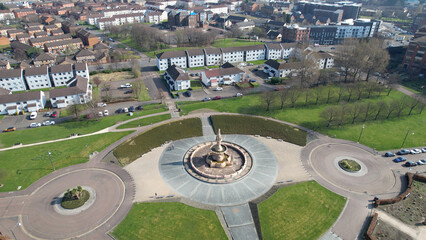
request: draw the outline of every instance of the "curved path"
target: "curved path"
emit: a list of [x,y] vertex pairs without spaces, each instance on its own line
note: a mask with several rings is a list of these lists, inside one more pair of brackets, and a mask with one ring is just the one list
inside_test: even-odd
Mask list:
[[[40,179],[25,190],[7,193],[0,193],[0,231],[9,232],[12,228],[18,239],[34,239],[34,237],[42,239],[49,239],[78,237],[85,239],[109,239],[105,234],[121,222],[130,210],[133,203],[135,189],[133,180],[127,171],[115,165],[101,162],[116,146],[152,127],[176,120],[172,119],[148,126],[130,129],[115,129],[118,125],[141,118],[153,116],[154,114],[128,120],[96,133],[137,130],[109,146],[91,159],[86,163],[72,166],[58,170]],[[353,239],[357,237],[371,209],[369,202],[375,192],[391,196],[397,195],[401,189],[399,178],[392,180],[389,167],[377,158],[376,152],[365,146],[348,141],[329,138],[313,131],[290,123],[282,122],[292,126],[300,128],[315,136],[316,140],[311,141],[302,151],[301,159],[306,171],[320,184],[332,191],[348,198],[345,209],[331,230],[344,239]],[[49,203],[66,188],[69,188],[76,184],[93,187],[97,192],[106,192],[97,197],[102,197],[102,205],[95,204],[84,213],[85,217],[80,214],[66,217],[62,220],[52,212],[53,207]],[[341,155],[353,157],[363,162],[368,167],[368,173],[364,176],[358,178],[346,175],[338,171],[333,163],[334,158]],[[210,114],[197,114],[181,117],[181,119],[186,118],[205,116],[223,113],[212,113]],[[58,226],[51,232],[46,232],[46,226]],[[15,224],[18,220],[22,222],[22,226]],[[367,193],[361,190],[367,185]],[[67,227],[60,228],[61,223]],[[357,181],[361,181],[363,185],[357,183]],[[278,122],[282,121],[271,119]]]

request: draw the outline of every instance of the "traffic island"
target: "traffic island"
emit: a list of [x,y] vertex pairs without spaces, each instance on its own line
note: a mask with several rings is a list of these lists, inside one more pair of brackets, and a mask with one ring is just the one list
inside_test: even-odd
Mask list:
[[361,170],[361,165],[356,162],[356,161],[349,159],[343,159],[338,162],[339,166],[344,170],[350,172],[357,172]]

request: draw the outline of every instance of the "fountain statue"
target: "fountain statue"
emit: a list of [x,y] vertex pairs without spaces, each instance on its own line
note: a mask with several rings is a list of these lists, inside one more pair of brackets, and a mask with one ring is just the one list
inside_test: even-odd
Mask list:
[[232,166],[232,156],[229,155],[227,151],[228,150],[226,146],[222,144],[222,138],[221,134],[220,129],[218,129],[218,133],[216,137],[216,143],[210,148],[210,152],[206,155],[206,161],[211,168],[223,168],[228,166]]

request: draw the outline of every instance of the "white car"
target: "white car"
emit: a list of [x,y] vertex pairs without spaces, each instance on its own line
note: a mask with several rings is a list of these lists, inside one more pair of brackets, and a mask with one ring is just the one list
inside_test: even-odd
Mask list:
[[126,84],[119,86],[122,88],[130,88],[133,86],[129,83],[126,83]]
[[98,112],[97,115],[98,117],[102,117],[103,115],[103,113],[102,112]]
[[36,128],[41,126],[41,123],[32,123],[28,126],[31,128]]
[[422,151],[419,149],[414,149],[409,152],[412,154],[420,154]]
[[53,121],[49,120],[47,120],[43,122],[42,125],[44,126],[55,125],[55,121],[51,120]]
[[224,89],[222,87],[218,87],[214,90],[217,91],[222,91]]
[[37,116],[37,112],[31,112],[30,117],[28,117],[32,120],[34,120]]
[[128,108],[124,108],[123,111],[125,113],[129,112]]
[[426,147],[421,149],[423,153],[426,153]]
[[109,115],[109,111],[108,110],[104,110],[104,114],[103,112],[104,116],[108,116]]
[[236,93],[235,97],[236,95],[236,97],[240,97],[244,95],[241,93]]
[[417,165],[426,165],[426,159],[421,159],[423,160],[419,160],[417,163]]
[[108,105],[105,103],[101,102],[96,105],[99,107],[105,107]]

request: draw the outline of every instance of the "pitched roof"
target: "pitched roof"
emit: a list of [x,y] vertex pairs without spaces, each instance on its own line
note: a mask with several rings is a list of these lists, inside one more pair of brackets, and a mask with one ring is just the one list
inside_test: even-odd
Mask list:
[[213,54],[218,55],[222,54],[221,53],[221,52],[220,48],[205,48],[204,50],[207,55]]
[[267,49],[281,50],[282,48],[281,44],[279,43],[268,43],[265,45],[269,48]]
[[296,48],[298,44],[297,42],[292,42],[294,43],[281,43],[281,46],[285,49],[292,48]]
[[74,95],[81,94],[85,94],[87,91],[87,87],[89,83],[88,79],[84,78],[85,77],[76,76],[76,80],[72,83],[70,87],[64,88],[58,88],[50,90],[49,93],[50,98],[54,98],[58,97]]
[[0,95],[7,95],[11,94],[11,91],[7,89],[0,87]]
[[245,72],[240,69],[235,67],[231,67],[229,68],[223,68],[207,70],[205,72],[206,77],[209,78],[222,76],[236,74]]
[[[82,45],[83,43],[81,39],[79,38],[73,38],[75,39],[66,40],[55,42],[45,43],[45,46],[48,48],[59,46],[62,46],[71,44],[76,43],[80,43]],[[57,35],[60,36],[64,36],[62,35]]]
[[237,25],[239,27],[254,26],[255,26],[255,23],[253,21],[249,21],[247,22],[239,22],[234,25]]
[[27,101],[41,99],[42,92],[40,91],[31,91],[33,92],[28,92],[12,94],[8,95],[0,95],[0,104],[13,103]]
[[204,55],[204,53],[202,49],[189,49],[185,52],[187,52],[188,56],[193,56]]
[[7,70],[0,70],[0,79],[10,78],[21,77],[21,69],[11,69]]
[[176,81],[181,80],[190,80],[188,73],[187,73],[182,70],[178,68],[174,65],[173,65],[167,69],[166,72],[171,76],[172,80]]
[[93,51],[86,49],[82,49],[76,54],[76,58],[79,57],[94,56],[95,56],[95,53]]
[[235,66],[228,62],[224,63],[221,67],[222,68],[230,68],[235,67]]
[[162,59],[174,58],[181,57],[186,57],[186,55],[185,51],[181,50],[183,51],[171,51],[163,52],[157,55],[157,58]]
[[72,65],[70,64],[63,64],[61,65],[55,65],[50,68],[50,71],[52,74],[57,73],[72,72]]
[[281,62],[281,63],[276,60],[273,60],[271,59],[265,62],[265,63],[273,68],[278,70],[283,69],[297,69],[301,68],[302,64],[301,62],[289,62],[291,63]]
[[26,68],[25,71],[25,76],[30,76],[41,75],[48,74],[48,67],[46,66],[39,66],[41,67]]
[[87,70],[87,65],[84,63],[76,63],[74,66],[74,67],[76,71]]
[[43,52],[44,53],[42,53],[35,58],[36,61],[54,61],[55,59],[55,58],[52,54]]
[[35,38],[30,40],[30,41],[32,44],[39,43],[54,41],[58,41],[61,42],[61,40],[68,39],[72,38],[71,34],[65,34],[61,35],[50,36]]
[[106,45],[100,42],[99,42],[93,46],[93,50],[101,50],[108,49],[110,48]]

